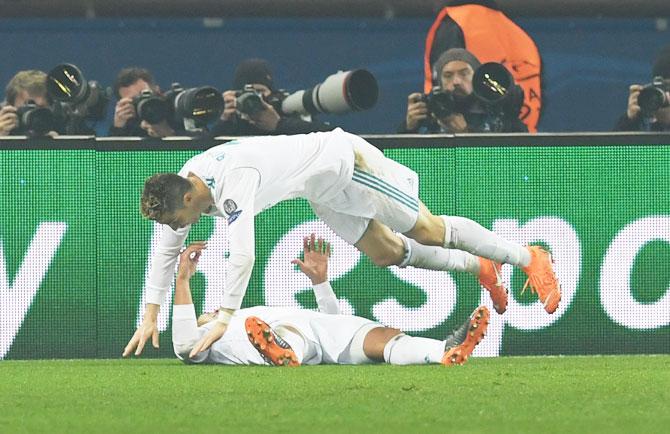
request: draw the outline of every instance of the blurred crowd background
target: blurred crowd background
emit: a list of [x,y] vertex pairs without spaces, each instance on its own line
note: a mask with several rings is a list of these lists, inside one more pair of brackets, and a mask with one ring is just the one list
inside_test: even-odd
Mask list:
[[[437,130],[408,128],[413,93],[423,105],[427,91],[424,63],[427,36],[442,8],[473,4],[502,11],[525,32],[536,45],[541,61],[541,113],[534,132],[628,131],[662,131],[670,129],[651,113],[645,122],[636,111],[636,98],[641,88],[652,83],[655,70],[667,75],[655,87],[666,90],[670,74],[670,63],[659,66],[659,57],[670,55],[664,48],[670,44],[670,2],[594,1],[590,2],[537,0],[454,2],[433,0],[404,2],[390,0],[270,1],[91,1],[1,0],[2,15],[0,30],[5,55],[0,63],[0,81],[5,87],[19,71],[48,71],[63,63],[75,64],[84,77],[111,89],[107,110],[94,122],[86,122],[90,132],[100,135],[128,135],[129,129],[113,132],[125,107],[119,105],[119,72],[128,67],[146,68],[155,82],[146,84],[165,93],[176,81],[185,89],[210,85],[221,94],[228,109],[206,128],[211,135],[245,134],[224,125],[239,107],[229,107],[236,96],[248,82],[264,84],[271,91],[282,89],[288,94],[315,86],[338,71],[368,70],[377,81],[378,97],[372,108],[335,115],[301,116],[309,125],[282,125],[286,133],[340,126],[355,133],[392,134],[399,132],[477,132],[473,130],[451,131],[441,122]],[[278,119],[251,119],[249,134],[267,131],[266,122],[281,133],[281,112]],[[181,124],[164,133],[146,127],[136,135],[165,136],[180,133]],[[251,59],[263,59],[244,72],[239,69]],[[267,72],[269,82],[258,76],[258,67]],[[446,60],[466,61],[460,52]],[[135,108],[126,108],[128,118],[138,115]],[[475,70],[479,64],[465,61]],[[464,32],[477,32],[471,25]]]

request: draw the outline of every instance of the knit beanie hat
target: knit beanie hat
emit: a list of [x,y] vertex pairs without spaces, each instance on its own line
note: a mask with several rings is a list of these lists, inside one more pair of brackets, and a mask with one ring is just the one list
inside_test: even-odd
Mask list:
[[247,84],[261,84],[267,86],[269,89],[273,90],[273,75],[268,62],[262,59],[248,59],[241,62],[236,68],[234,76],[234,89],[242,89]]
[[462,61],[470,65],[475,70],[481,65],[480,61],[471,53],[465,49],[461,48],[452,48],[447,50],[441,54],[434,64],[433,76],[437,78],[441,76],[442,70],[447,63],[454,61]]

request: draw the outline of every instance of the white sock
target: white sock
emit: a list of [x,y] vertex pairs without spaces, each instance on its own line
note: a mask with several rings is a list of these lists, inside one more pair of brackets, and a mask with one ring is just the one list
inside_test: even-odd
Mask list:
[[480,269],[479,258],[467,252],[460,250],[442,248],[442,247],[422,245],[416,241],[401,234],[398,234],[405,246],[405,256],[399,267],[412,266],[418,268],[442,271],[452,271],[467,272],[477,277]]
[[403,334],[400,334],[391,339],[386,345],[384,349],[384,359],[386,363],[397,365],[423,364],[432,363],[440,363],[444,352],[444,342],[438,340],[420,337],[414,337]]
[[486,258],[502,263],[506,263],[521,267],[526,266],[530,263],[530,254],[527,249],[520,245],[506,240],[475,222],[467,218],[450,216],[441,216],[445,225],[445,234],[444,247],[448,248],[464,250],[478,256]]

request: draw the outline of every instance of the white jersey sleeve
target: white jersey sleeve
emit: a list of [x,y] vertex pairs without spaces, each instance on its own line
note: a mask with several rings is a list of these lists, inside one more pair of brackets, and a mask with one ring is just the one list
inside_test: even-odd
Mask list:
[[176,262],[182,248],[190,230],[190,225],[175,231],[166,225],[162,225],[162,231],[158,245],[155,250],[152,259],[146,287],[146,299],[147,303],[162,305],[173,278],[174,276]]
[[260,180],[260,176],[257,170],[249,168],[239,168],[228,173],[224,178],[222,190],[216,201],[216,206],[224,215],[228,222],[229,250],[228,266],[226,277],[225,288],[221,307],[228,309],[239,309],[246,291],[255,260],[254,207],[255,199]]
[[341,314],[338,300],[328,280],[324,282],[313,286],[313,290],[317,303],[319,312],[336,315]]
[[173,347],[175,354],[180,360],[195,363],[199,363],[205,361],[209,355],[210,349],[200,352],[192,360],[189,357],[190,352],[205,332],[206,330],[202,328],[198,328],[194,306],[193,304],[188,304],[184,305],[173,305],[172,332]]

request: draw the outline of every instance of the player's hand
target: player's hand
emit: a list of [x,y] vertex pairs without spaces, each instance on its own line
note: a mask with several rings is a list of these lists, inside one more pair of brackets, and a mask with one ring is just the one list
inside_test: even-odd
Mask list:
[[304,237],[303,244],[304,259],[301,260],[297,258],[291,261],[291,263],[297,265],[303,273],[309,277],[313,285],[316,285],[327,281],[327,277],[328,259],[331,253],[331,247],[330,243],[326,242],[321,238],[316,239],[315,234],[313,233],[308,237]]
[[412,131],[417,130],[421,122],[428,118],[429,114],[427,106],[423,99],[423,95],[420,93],[413,93],[408,96],[408,103],[406,119],[406,124],[407,130]]
[[132,103],[132,98],[121,98],[117,103],[115,107],[114,118],[114,127],[119,128],[124,128],[129,120],[136,116],[134,105]]
[[638,104],[638,98],[639,94],[643,87],[643,86],[635,84],[629,87],[629,94],[627,111],[627,115],[628,119],[633,120],[637,118],[641,112],[641,108]]
[[192,358],[196,356],[197,354],[210,348],[211,345],[222,337],[225,333],[227,329],[227,324],[216,320],[214,325],[196,344],[190,352],[189,357]]
[[181,279],[188,280],[192,277],[196,270],[198,262],[203,250],[206,249],[207,245],[205,241],[197,241],[192,243],[180,254],[179,261],[179,265],[177,273],[177,279]]
[[18,118],[16,114],[17,109],[13,106],[9,105],[5,105],[0,111],[0,136],[7,136],[13,130],[18,126]]
[[124,350],[122,356],[127,357],[134,351],[136,357],[141,354],[148,339],[151,338],[152,342],[154,348],[159,348],[159,337],[157,323],[157,318],[159,307],[159,305],[153,304],[147,304],[147,306],[142,323],[138,328]]

